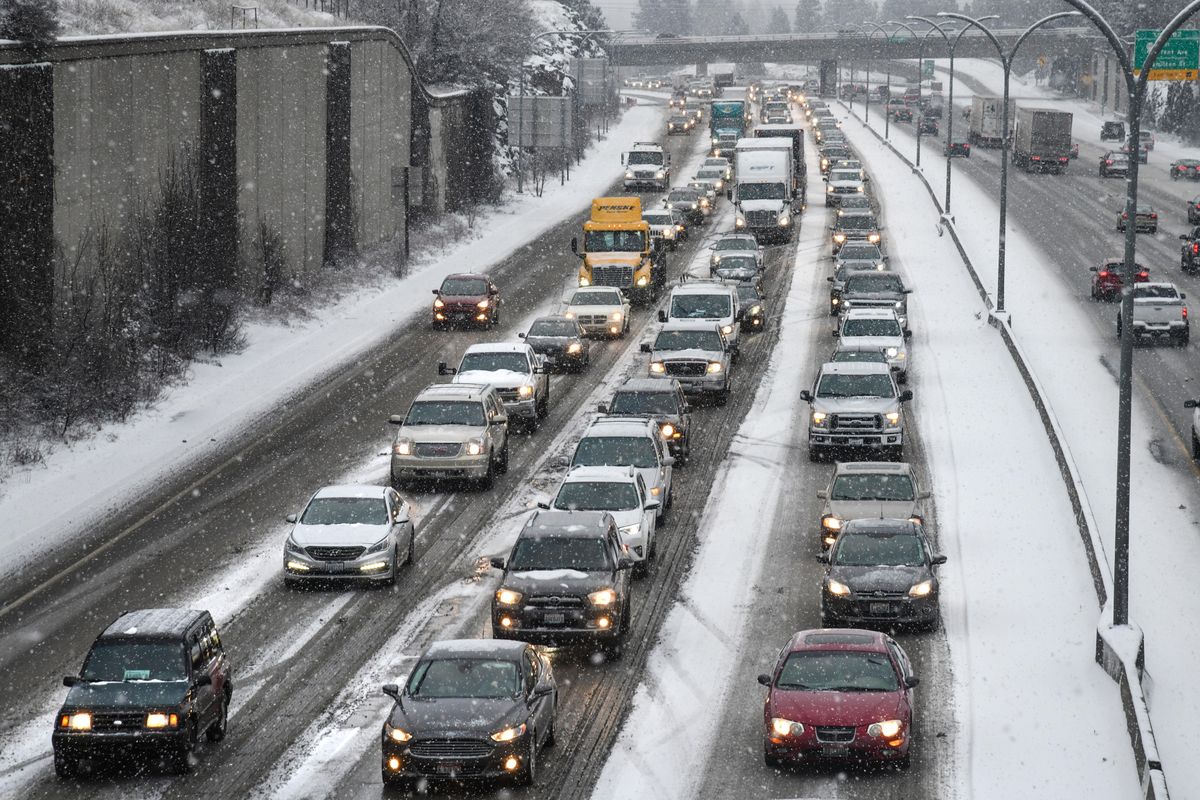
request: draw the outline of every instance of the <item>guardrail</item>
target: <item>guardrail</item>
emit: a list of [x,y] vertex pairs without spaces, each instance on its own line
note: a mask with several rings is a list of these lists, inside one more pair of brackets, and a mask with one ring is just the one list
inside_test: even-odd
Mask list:
[[1095,660],[1118,684],[1129,737],[1140,779],[1143,797],[1149,800],[1169,800],[1167,781],[1159,756],[1142,681],[1144,669],[1144,638],[1135,625],[1113,626],[1111,605],[1112,585],[1111,573],[1085,489],[1061,428],[1040,384],[1013,333],[1009,314],[995,312],[993,302],[959,236],[952,216],[945,213],[937,194],[922,172],[889,141],[851,110],[851,115],[913,171],[924,186],[939,215],[939,223],[950,235],[989,315],[989,324],[998,330],[1037,410],[1055,457],[1075,518],[1078,531],[1084,546],[1101,613],[1097,628]]

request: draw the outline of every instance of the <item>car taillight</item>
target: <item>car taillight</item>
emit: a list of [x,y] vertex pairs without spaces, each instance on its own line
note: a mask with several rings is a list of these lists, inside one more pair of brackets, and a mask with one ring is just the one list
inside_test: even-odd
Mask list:
[[1142,280],[1148,280],[1148,271],[1143,271],[1138,273],[1137,279]]
[[1106,166],[1110,166],[1114,163],[1113,162],[1112,160],[1106,160],[1106,163],[1105,161]]
[[1151,219],[1157,219],[1157,215],[1156,213],[1152,213],[1149,215]]
[[1184,306],[1181,310],[1182,319],[1186,320],[1188,317],[1188,310],[1186,306]]
[[1099,273],[1099,277],[1101,278],[1105,278],[1109,277],[1110,272],[1106,271],[1103,271]]
[[1193,242],[1192,247],[1192,254],[1200,254],[1200,243]]

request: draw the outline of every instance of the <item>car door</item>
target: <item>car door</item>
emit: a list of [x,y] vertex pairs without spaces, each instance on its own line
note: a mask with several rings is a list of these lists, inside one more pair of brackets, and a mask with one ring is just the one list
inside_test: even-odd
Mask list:
[[660,500],[664,507],[671,492],[673,475],[673,467],[665,462],[670,457],[667,448],[660,436],[655,435],[651,437],[661,466],[663,491]]
[[[213,671],[216,666],[216,649],[201,627],[197,626],[188,633],[186,641],[188,649],[191,672],[190,678],[193,696],[193,712],[197,725],[197,733],[202,733],[216,719],[217,709],[216,676]],[[207,677],[207,681],[201,681]]]
[[890,637],[885,637],[888,649],[900,672],[900,678],[908,711],[911,716],[914,712],[913,689],[905,685],[906,680],[913,676],[912,665],[903,649]]
[[525,688],[530,717],[537,739],[536,746],[540,748],[552,727],[554,698],[551,693],[539,693],[542,666],[538,657],[531,647],[526,647],[522,655],[522,668],[525,684]]
[[413,537],[413,527],[411,521],[411,515],[409,506],[394,489],[388,489],[387,493],[390,518],[392,522],[391,532],[395,543],[398,549],[403,552],[408,548]]
[[496,422],[497,418],[505,414],[497,395],[493,392],[489,392],[485,397],[485,414],[487,421],[487,430],[486,434],[490,440],[493,453],[502,450],[507,436],[507,425]]
[[646,508],[647,504],[653,499],[640,473],[635,473],[636,483],[636,489],[639,503],[642,509],[642,529],[647,532],[646,540],[647,554],[656,534],[656,523],[657,515],[655,510]]

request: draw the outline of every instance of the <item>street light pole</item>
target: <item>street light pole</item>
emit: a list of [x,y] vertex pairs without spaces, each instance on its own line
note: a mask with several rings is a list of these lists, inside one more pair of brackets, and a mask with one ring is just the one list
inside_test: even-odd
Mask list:
[[[866,83],[867,93],[865,104],[864,117],[864,123],[869,125],[870,92],[871,92],[870,79],[871,65],[873,61],[870,42],[876,32],[882,32],[886,38],[889,36],[888,31],[878,24],[872,21],[866,21],[861,25],[869,25],[874,28],[867,35],[867,49],[868,53]],[[886,105],[885,107],[885,119],[886,117]]]
[[[955,57],[956,49],[963,36],[971,28],[967,26],[959,30],[952,43],[947,40],[950,47],[949,88],[946,110],[947,116],[947,143],[948,147],[953,141],[954,117],[954,91]],[[944,211],[947,215],[951,213],[951,158],[948,153],[946,157]],[[926,17],[913,15],[906,18],[922,21],[936,28],[936,23]],[[975,19],[979,21],[999,19],[998,15],[988,15]]]
[[1004,74],[1003,91],[1001,176],[998,251],[997,290],[996,313],[1005,313],[1005,272],[1008,164],[1010,147],[1009,124],[1009,100],[1011,67],[1020,45],[1038,28],[1058,19],[1082,15],[1077,11],[1052,13],[1030,25],[1017,39],[1010,51],[1006,55],[996,36],[978,20],[956,12],[940,12],[935,16],[957,19],[981,30],[995,46],[1002,64]]
[[[937,32],[949,43],[948,38],[943,30],[935,25],[922,36],[918,50],[917,108],[923,118],[923,111],[921,107],[921,86],[923,78],[923,71],[924,51],[928,38],[932,33]],[[919,168],[921,164],[921,145],[922,131],[920,122],[914,119],[916,129],[916,145],[915,166]],[[918,37],[917,32],[904,22],[893,20],[887,22],[904,28],[912,34],[914,38]],[[916,17],[910,16],[906,19],[916,19]]]

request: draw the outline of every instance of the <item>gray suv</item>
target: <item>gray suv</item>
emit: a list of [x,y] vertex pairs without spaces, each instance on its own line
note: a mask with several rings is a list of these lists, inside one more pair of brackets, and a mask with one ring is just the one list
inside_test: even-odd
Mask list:
[[477,481],[482,488],[490,488],[495,475],[507,471],[509,454],[509,433],[508,418],[497,390],[493,386],[462,384],[430,385],[415,398],[406,415],[392,415],[388,423],[399,426],[392,448],[390,472],[393,487],[398,488],[406,481],[421,479],[467,479]]
[[686,394],[714,396],[718,405],[724,405],[728,400],[732,388],[731,375],[732,362],[738,346],[728,341],[722,332],[719,323],[675,321],[665,324],[658,333],[653,343],[643,343],[640,350],[651,354],[648,370],[651,378],[667,377],[676,379]]
[[836,464],[828,488],[817,491],[817,497],[823,500],[820,522],[820,534],[823,547],[828,547],[834,543],[838,534],[849,520],[861,518],[881,518],[908,519],[919,524],[925,519],[925,502],[931,495],[922,490],[912,466],[905,462],[840,462]]
[[865,308],[880,308],[894,310],[903,329],[908,330],[907,299],[912,290],[906,287],[898,272],[867,270],[847,275],[841,288],[841,310]]
[[809,453],[811,461],[822,461],[825,455],[834,451],[862,451],[882,454],[898,460],[902,457],[904,438],[904,424],[902,404],[912,399],[912,391],[899,392],[891,369],[886,364],[840,362],[823,364],[812,390],[803,390],[799,396],[811,405],[809,425]]

